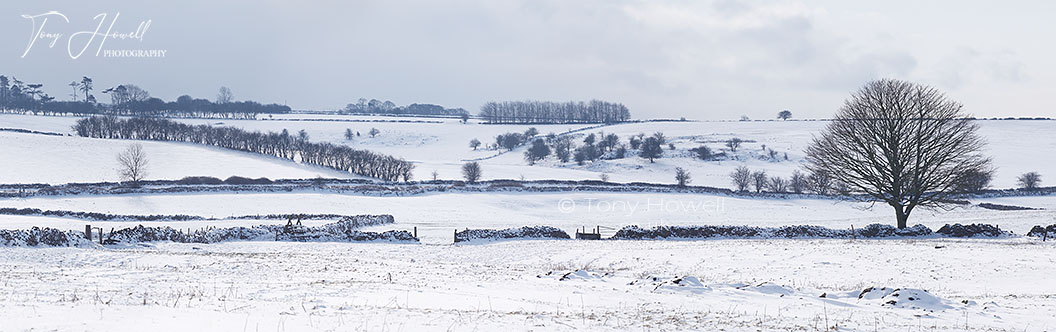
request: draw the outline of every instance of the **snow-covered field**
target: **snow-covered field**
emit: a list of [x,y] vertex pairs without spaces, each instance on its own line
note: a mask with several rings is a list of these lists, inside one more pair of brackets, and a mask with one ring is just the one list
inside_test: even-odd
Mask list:
[[[643,330],[754,331],[933,331],[937,330],[1048,331],[1056,329],[1056,244],[1032,238],[833,240],[802,239],[667,241],[511,241],[451,244],[454,230],[549,225],[568,231],[599,226],[606,237],[622,226],[695,225],[815,225],[841,229],[895,221],[888,206],[813,198],[756,198],[711,194],[616,192],[457,192],[380,196],[319,190],[274,193],[245,192],[45,196],[0,199],[0,206],[134,215],[183,214],[222,219],[190,222],[105,222],[55,217],[0,215],[0,229],[54,228],[83,231],[85,223],[105,229],[139,225],[192,229],[282,223],[286,220],[229,220],[230,216],[291,213],[392,214],[397,223],[364,229],[370,231],[417,229],[422,244],[233,242],[213,244],[150,243],[129,247],[85,248],[0,248],[0,331],[140,331],[144,330],[345,331]],[[329,141],[399,156],[417,163],[416,179],[427,179],[435,169],[442,179],[457,179],[464,160],[481,159],[485,178],[597,180],[604,173],[614,182],[673,182],[674,167],[688,168],[696,184],[729,188],[728,173],[740,164],[785,177],[802,165],[802,150],[826,123],[820,121],[631,123],[592,129],[622,136],[661,131],[677,146],[654,164],[636,157],[577,165],[546,160],[532,167],[523,162],[523,147],[508,153],[470,149],[466,143],[474,137],[488,145],[500,133],[521,132],[532,126],[463,124],[453,119],[293,115],[263,121],[186,119],[182,121],[265,131],[306,130],[313,141]],[[0,132],[0,183],[50,183],[116,181],[116,155],[132,141]],[[182,143],[140,142],[150,159],[149,179],[177,179],[188,176],[296,178],[353,177],[336,171],[251,154]],[[1054,121],[982,121],[980,125],[997,168],[994,188],[1013,188],[1016,175],[1031,170],[1056,175],[1056,138]],[[973,198],[971,202],[1031,207],[1039,210],[997,211],[974,206],[916,210],[909,221],[937,229],[946,223],[987,223],[1021,235],[1035,225],[1056,224],[1056,199],[1052,196]],[[0,126],[67,134],[76,118],[0,114]],[[721,141],[734,137],[749,140],[733,160],[707,162],[693,159],[686,150],[704,144],[721,151]],[[790,157],[776,162],[758,158],[762,144]],[[535,126],[542,134],[580,129],[583,125]],[[283,119],[387,120],[389,122],[287,121]],[[350,142],[343,137],[346,127],[362,134]],[[367,137],[370,127],[382,130],[376,138]]]
[[[819,133],[828,122],[822,121],[685,122],[653,122],[620,124],[575,133],[578,145],[586,133],[617,133],[624,144],[631,135],[663,132],[676,147],[674,151],[665,149],[665,155],[653,164],[636,156],[617,160],[599,161],[580,166],[573,163],[559,163],[552,156],[534,166],[528,166],[523,157],[525,146],[504,154],[497,150],[473,149],[468,147],[469,140],[476,138],[486,145],[493,143],[496,135],[508,132],[522,132],[534,126],[543,135],[553,132],[557,134],[592,126],[586,125],[482,125],[473,120],[464,125],[456,119],[431,118],[292,114],[280,116],[272,120],[225,120],[181,119],[182,122],[239,127],[248,130],[279,132],[285,129],[292,133],[305,129],[312,141],[327,141],[398,156],[416,163],[415,179],[429,179],[435,170],[441,179],[461,179],[460,167],[467,160],[483,159],[483,179],[599,179],[603,173],[613,182],[633,182],[674,183],[674,167],[684,167],[693,175],[693,184],[727,188],[731,186],[728,175],[737,166],[745,165],[753,169],[766,170],[769,174],[786,177],[802,166],[803,152],[814,134]],[[991,156],[997,169],[993,183],[994,188],[1013,188],[1016,184],[1015,177],[1030,170],[1043,174],[1056,174],[1056,155],[1044,151],[1056,151],[1056,136],[1040,134],[1056,131],[1056,121],[980,121],[981,134],[990,142],[986,153]],[[13,128],[68,133],[76,117],[52,117],[0,114],[0,128]],[[695,159],[688,150],[705,144],[719,153],[726,149],[721,142],[734,137],[748,140],[736,154],[737,160],[703,161]],[[279,119],[317,119],[367,121],[425,121],[427,123],[311,121],[284,121]],[[762,145],[779,153],[779,161],[762,159]],[[346,128],[362,134],[350,141],[343,138]],[[372,139],[368,134],[372,127],[382,132]],[[30,182],[34,175],[21,176],[22,182]]]
[[[397,224],[366,229],[376,231],[392,229],[411,230],[416,226],[423,243],[451,243],[455,229],[475,228],[508,228],[532,225],[546,225],[560,228],[571,234],[578,228],[604,226],[606,237],[622,226],[634,225],[649,227],[664,225],[729,225],[774,226],[810,224],[842,229],[864,226],[873,223],[894,224],[893,214],[887,206],[818,199],[780,199],[740,198],[717,195],[640,193],[450,193],[389,197],[368,196],[322,192],[281,193],[173,194],[96,196],[45,196],[0,200],[0,207],[33,208],[118,214],[155,215],[185,214],[219,218],[244,215],[304,213],[326,213],[347,215],[370,214],[392,214]],[[1056,224],[1056,210],[997,211],[974,207],[961,207],[950,210],[924,209],[915,211],[910,222],[923,224],[935,230],[948,223],[994,223],[1018,234],[1026,234],[1032,226]],[[20,221],[3,228],[27,228],[34,225],[83,231],[84,221],[45,217],[21,217]],[[223,226],[260,224],[255,219],[213,224],[207,221],[143,223],[149,226],[170,225],[175,228],[200,228],[207,225]],[[981,199],[972,203],[992,202],[1025,205],[1033,203],[1047,208],[1056,198],[1044,197]],[[130,227],[138,222],[90,222],[105,227]]]
[[[118,182],[117,155],[123,151],[133,142],[125,140],[112,140],[65,136],[54,136],[8,132],[0,132],[0,158],[3,162],[3,170],[0,174],[0,183],[40,183],[59,184],[75,182]],[[146,179],[178,179],[188,176],[211,176],[223,179],[231,176],[305,179],[319,177],[344,178],[356,178],[351,174],[325,168],[293,163],[276,158],[194,144],[147,141],[139,141],[148,157],[148,169]]]
[[0,316],[5,318],[0,330],[129,331],[157,330],[278,331],[662,331],[685,330],[708,331],[1050,331],[1056,324],[1054,242],[967,240],[849,240],[585,241],[519,241],[450,246],[370,243],[350,244],[249,242],[202,245],[159,243],[151,247],[112,250],[0,248]]

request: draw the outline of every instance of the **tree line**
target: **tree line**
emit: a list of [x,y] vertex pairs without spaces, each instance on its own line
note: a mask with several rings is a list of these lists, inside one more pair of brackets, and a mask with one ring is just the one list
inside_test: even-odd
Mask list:
[[431,104],[420,104],[416,103],[404,106],[398,106],[394,103],[390,101],[382,101],[375,99],[368,100],[364,98],[359,98],[356,103],[350,103],[338,112],[348,114],[378,114],[401,115],[428,115],[451,116],[457,116],[468,115],[467,110],[460,108],[445,108],[439,105]]
[[629,109],[622,104],[596,100],[588,102],[515,101],[489,102],[483,105],[478,116],[489,123],[513,124],[540,123],[614,123],[628,121],[630,117]]
[[150,96],[149,92],[133,84],[122,84],[97,91],[109,95],[112,102],[108,104],[99,102],[93,92],[97,90],[93,79],[86,76],[67,84],[71,87],[70,101],[59,101],[42,90],[44,84],[34,83],[26,83],[16,78],[0,75],[0,109],[49,115],[60,114],[142,116],[155,116],[253,119],[259,114],[275,114],[288,113],[292,110],[288,106],[275,104],[263,104],[252,101],[234,101],[230,88],[221,87],[215,102],[205,99],[197,99],[185,94],[174,101],[166,101]]
[[214,127],[207,125],[191,125],[169,120],[152,118],[131,118],[123,119],[111,116],[95,116],[78,120],[72,129],[80,136],[99,138],[187,142],[267,155],[348,172],[359,175],[381,179],[387,181],[411,181],[414,165],[402,159],[365,150],[358,150],[342,145],[309,142],[307,133],[302,130],[296,135],[291,135],[285,129],[280,133],[270,132],[266,133],[245,131],[241,129],[228,127]]

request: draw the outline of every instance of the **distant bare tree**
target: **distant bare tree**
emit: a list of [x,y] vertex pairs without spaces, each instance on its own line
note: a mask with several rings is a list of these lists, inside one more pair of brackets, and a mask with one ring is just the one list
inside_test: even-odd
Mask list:
[[796,170],[793,173],[788,182],[788,189],[792,191],[793,193],[800,194],[806,191],[809,186],[808,182],[808,178],[800,171]]
[[350,141],[354,139],[355,137],[355,133],[350,128],[346,128],[346,130],[344,134],[345,139]]
[[690,173],[686,170],[680,167],[675,168],[676,173],[675,177],[679,187],[684,187],[691,181],[691,177]]
[[439,174],[437,170],[433,170],[431,174],[432,178],[432,181],[437,181],[439,176]]
[[216,100],[216,104],[224,104],[232,102],[234,99],[233,92],[229,88],[225,86],[220,86]]
[[757,192],[761,192],[767,188],[768,182],[768,177],[765,171],[759,170],[761,171],[756,171],[751,174],[752,183]]
[[994,170],[990,169],[974,169],[970,170],[967,170],[958,175],[954,181],[954,191],[960,193],[968,193],[981,191],[989,187],[993,177]]
[[729,148],[731,152],[736,152],[737,150],[741,145],[743,141],[742,139],[734,137],[726,141],[725,145]]
[[990,168],[990,160],[979,153],[985,144],[977,132],[978,125],[961,112],[962,105],[947,98],[943,93],[929,87],[898,80],[879,80],[868,83],[847,100],[821,135],[815,138],[807,150],[808,169],[817,172],[827,172],[836,183],[846,187],[853,197],[867,201],[885,202],[896,210],[897,228],[905,228],[911,212],[918,206],[940,206],[954,191],[957,178],[965,172]]
[[118,169],[121,179],[127,181],[137,183],[143,179],[147,174],[146,170],[148,161],[141,145],[137,143],[129,145],[127,149],[118,155],[119,169]]
[[574,144],[572,138],[568,135],[555,137],[552,144],[554,152],[557,158],[562,162],[568,162],[572,156],[572,152],[574,148]]
[[780,112],[779,112],[777,118],[783,120],[787,120],[791,118],[792,117],[792,113],[788,110],[784,110]]
[[84,76],[81,80],[79,85],[78,90],[84,93],[85,97],[85,102],[91,102],[93,99],[90,93],[93,88],[93,81],[90,77]]
[[1038,188],[1041,182],[1041,175],[1037,172],[1029,172],[1024,174],[1017,178],[1019,186],[1024,189],[1034,189]]
[[767,185],[768,189],[772,192],[778,193],[782,193],[787,192],[788,188],[788,182],[783,178],[775,176],[776,177],[771,177],[769,182]]
[[827,171],[813,171],[807,178],[808,187],[811,192],[821,195],[826,195],[831,193],[833,186],[833,180]]
[[737,191],[744,192],[748,190],[752,181],[751,172],[747,167],[743,166],[739,166],[730,174],[732,183],[735,185]]
[[479,180],[482,175],[482,171],[479,163],[475,162],[470,162],[463,165],[462,170],[463,175],[467,182],[473,183]]
[[470,146],[473,150],[477,150],[478,148],[482,143],[478,139],[474,138],[469,143],[469,148]]

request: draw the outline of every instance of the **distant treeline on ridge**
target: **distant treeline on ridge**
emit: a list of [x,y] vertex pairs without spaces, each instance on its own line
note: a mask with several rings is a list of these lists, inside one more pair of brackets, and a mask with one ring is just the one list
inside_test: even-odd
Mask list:
[[[123,84],[103,89],[96,89],[93,78],[85,77],[67,84],[71,88],[70,101],[60,101],[43,91],[43,84],[35,83],[26,83],[16,78],[0,75],[0,110],[49,115],[62,115],[66,114],[83,115],[110,115],[133,116],[219,118],[255,119],[257,114],[275,114],[288,113],[292,110],[288,106],[275,104],[263,104],[253,101],[234,101],[230,88],[222,87],[215,101],[193,98],[188,95],[179,96],[175,101],[167,102],[161,99],[150,96],[149,92],[133,84]],[[97,90],[110,96],[111,104],[100,102],[92,92]]]
[[241,129],[228,127],[215,127],[207,125],[192,125],[169,120],[153,118],[131,118],[123,119],[111,116],[95,116],[78,120],[73,128],[79,136],[98,138],[187,142],[261,154],[329,168],[388,181],[411,180],[414,165],[402,159],[365,150],[358,150],[342,145],[309,142],[307,134],[302,132],[295,136],[291,135],[285,130],[280,133],[247,132]]
[[622,104],[596,100],[587,102],[514,101],[496,102],[488,102],[481,107],[479,117],[489,123],[514,124],[579,123],[616,123],[630,120],[630,113],[628,108]]
[[403,106],[398,106],[394,103],[390,101],[382,101],[375,99],[368,100],[364,98],[360,98],[356,103],[347,104],[346,107],[337,112],[347,114],[374,114],[397,115],[426,115],[449,116],[457,116],[468,115],[468,112],[462,108],[445,108],[439,105],[429,104],[414,104]]

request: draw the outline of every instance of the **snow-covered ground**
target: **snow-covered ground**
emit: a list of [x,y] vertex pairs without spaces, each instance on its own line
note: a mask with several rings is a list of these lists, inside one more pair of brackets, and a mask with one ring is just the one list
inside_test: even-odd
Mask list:
[[[245,192],[44,196],[0,199],[0,206],[134,215],[185,214],[221,219],[186,222],[105,222],[55,217],[0,215],[0,230],[38,227],[83,230],[86,223],[105,229],[144,225],[191,229],[281,223],[285,220],[229,220],[230,216],[291,213],[392,214],[397,222],[364,230],[417,230],[422,244],[234,242],[215,244],[148,243],[122,248],[0,248],[0,330],[125,331],[159,330],[326,331],[662,330],[733,331],[922,331],[945,330],[1049,331],[1056,327],[1055,243],[1032,238],[833,240],[802,239],[667,241],[509,241],[451,244],[454,230],[549,225],[568,231],[599,226],[606,237],[622,226],[695,225],[815,225],[841,229],[895,221],[889,206],[811,198],[756,198],[711,194],[621,192],[457,192],[380,196],[317,190],[274,193]],[[266,131],[306,130],[313,141],[329,141],[399,156],[417,163],[416,178],[426,180],[435,169],[443,179],[457,179],[464,160],[481,159],[485,178],[596,179],[607,173],[611,181],[672,183],[674,167],[689,168],[695,184],[729,188],[728,172],[741,164],[784,177],[802,165],[802,151],[825,122],[661,122],[624,124],[589,130],[628,135],[661,131],[677,146],[654,164],[636,157],[578,165],[547,160],[530,167],[522,160],[523,147],[508,153],[466,147],[472,137],[489,144],[497,134],[522,131],[533,126],[462,124],[455,119],[293,115],[263,121],[187,119],[183,121]],[[0,183],[52,183],[115,181],[116,156],[130,141],[0,132]],[[188,176],[296,178],[352,177],[339,172],[246,153],[181,143],[140,142],[150,158],[149,179],[176,179]],[[1053,121],[981,121],[997,171],[994,187],[1013,187],[1015,175],[1028,171],[1056,174],[1056,139]],[[970,202],[1032,207],[1039,210],[997,211],[974,206],[916,210],[909,221],[937,229],[947,223],[987,223],[1024,235],[1033,225],[1056,224],[1056,200],[1053,196],[976,198]],[[68,134],[76,118],[0,114],[0,126]],[[693,159],[686,150],[704,144],[721,151],[721,141],[734,137],[749,140],[733,160],[707,162]],[[542,134],[580,129],[583,125],[536,126]],[[763,144],[780,153],[780,161],[758,159]],[[385,120],[390,122],[288,121],[279,119]],[[347,127],[362,134],[349,142],[342,136]],[[366,136],[371,127],[382,131],[375,139]],[[304,221],[311,226],[329,221]]]
[[132,143],[141,143],[148,159],[146,179],[178,179],[188,176],[211,176],[223,179],[231,176],[305,179],[318,177],[355,178],[352,174],[325,168],[298,164],[276,158],[195,144],[147,141],[112,140],[64,136],[53,136],[0,131],[0,160],[4,161],[0,175],[0,183],[39,183],[60,184],[74,182],[90,182],[119,181],[117,156]]
[[[536,225],[554,226],[571,233],[582,227],[604,226],[606,237],[622,226],[633,225],[648,227],[663,225],[730,225],[775,226],[809,224],[841,229],[864,226],[873,223],[894,224],[893,212],[886,206],[818,199],[780,199],[742,198],[717,195],[688,194],[575,192],[571,193],[443,193],[390,197],[367,196],[321,192],[198,194],[43,196],[0,200],[0,207],[29,208],[143,215],[163,215],[184,214],[220,218],[244,215],[302,213],[327,213],[347,215],[370,214],[392,214],[397,223],[366,229],[376,231],[392,229],[411,230],[416,226],[423,243],[451,243],[455,229],[475,228],[506,228]],[[1018,234],[1025,234],[1034,225],[1056,224],[1056,210],[997,211],[974,207],[949,209],[917,209],[911,217],[911,224],[921,223],[935,230],[948,223],[982,223],[995,224]],[[21,217],[20,222],[0,223],[0,228],[27,228],[34,225],[83,231],[85,221],[45,217]],[[1056,197],[1040,197],[981,199],[972,203],[992,202],[1033,207],[1048,207]],[[212,224],[208,221],[142,223],[149,226],[170,225],[175,228],[199,228]],[[127,227],[140,223],[120,222],[90,222],[105,227]],[[260,224],[255,220],[216,223],[221,226]]]
[[[542,135],[581,129],[592,125],[482,125],[473,120],[464,125],[456,119],[401,117],[290,114],[279,116],[272,120],[244,120],[182,119],[183,122],[237,127],[249,130],[278,132],[286,129],[292,133],[305,129],[312,141],[327,141],[398,156],[416,163],[415,179],[429,179],[435,170],[441,179],[460,179],[460,166],[467,160],[482,159],[483,179],[566,179],[571,180],[598,179],[604,174],[613,182],[635,182],[674,183],[674,167],[684,167],[692,173],[693,184],[727,188],[731,186],[728,175],[735,168],[742,165],[774,175],[786,177],[803,165],[803,151],[813,136],[821,131],[828,122],[822,121],[685,122],[654,122],[621,124],[575,133],[579,145],[584,134],[602,132],[618,134],[624,144],[631,135],[661,132],[677,147],[674,151],[665,149],[665,155],[654,163],[635,156],[617,160],[599,161],[582,166],[571,163],[558,163],[552,156],[534,166],[528,166],[523,157],[525,146],[500,155],[497,150],[472,149],[468,147],[469,140],[476,138],[486,145],[493,143],[496,135],[508,132],[523,132],[530,127],[536,127]],[[1056,174],[1056,155],[1045,151],[1056,151],[1056,136],[1040,134],[1056,131],[1056,121],[988,121],[979,121],[980,134],[990,141],[986,153],[993,158],[996,169],[993,186],[997,188],[1011,188],[1016,186],[1016,176],[1029,171],[1038,171],[1043,175]],[[67,133],[77,117],[54,117],[0,114],[0,128],[16,128]],[[717,152],[729,152],[721,142],[734,137],[748,140],[736,154],[736,160],[702,161],[694,158],[688,150],[705,144]],[[425,121],[427,123],[311,121],[284,121],[278,119],[328,119],[366,121]],[[779,160],[775,161],[762,158],[762,145],[778,152]],[[350,141],[343,138],[346,128],[362,134]],[[368,134],[372,127],[382,132],[372,139]],[[32,176],[23,176],[21,182],[31,182]]]
[[0,330],[127,331],[211,330],[224,331],[655,331],[689,330],[700,331],[1050,331],[1056,324],[1056,284],[1050,281],[1056,270],[1051,257],[1056,243],[1016,240],[866,240],[562,241],[517,241],[462,245],[239,242],[205,245],[161,243],[146,248],[109,250],[0,248]]

